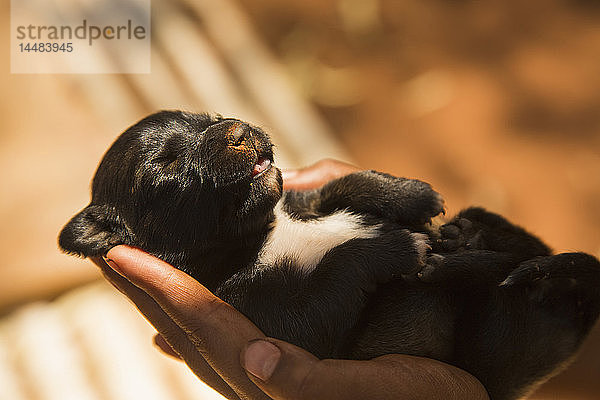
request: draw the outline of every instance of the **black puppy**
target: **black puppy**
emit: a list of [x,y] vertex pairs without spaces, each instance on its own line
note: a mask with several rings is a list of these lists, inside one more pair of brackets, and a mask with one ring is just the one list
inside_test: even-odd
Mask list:
[[58,241],[65,252],[86,256],[102,256],[114,245],[127,244],[141,248],[184,270],[250,318],[268,335],[299,345],[320,357],[367,359],[394,352],[435,358],[461,367],[480,379],[494,400],[518,398],[563,366],[571,358],[597,318],[600,308],[600,263],[591,256],[579,253],[553,255],[541,241],[499,216],[477,208],[467,209],[437,231],[429,226],[430,219],[444,210],[441,198],[427,183],[374,172],[356,172],[310,192],[282,192],[281,172],[273,166],[272,145],[264,131],[238,120],[191,113],[163,111],[145,118],[124,132],[106,153],[92,182],[92,202],[65,226]]

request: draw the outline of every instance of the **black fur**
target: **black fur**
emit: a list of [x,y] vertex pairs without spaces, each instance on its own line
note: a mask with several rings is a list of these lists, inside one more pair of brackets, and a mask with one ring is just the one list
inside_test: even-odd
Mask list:
[[[100,256],[119,243],[140,247],[184,270],[250,318],[268,335],[298,344],[320,357],[367,359],[392,352],[431,357],[462,367],[482,381],[493,400],[516,399],[562,367],[572,357],[597,318],[600,307],[600,265],[594,257],[579,253],[553,255],[543,242],[501,217],[478,208],[466,209],[436,232],[427,223],[444,209],[440,196],[426,183],[369,171],[352,174],[310,192],[282,192],[281,174],[274,166],[256,176],[257,165],[273,159],[272,146],[264,131],[238,120],[166,110],[149,116],[124,132],[107,152],[98,169],[92,185],[92,202],[66,225],[58,238],[62,250],[82,256]],[[283,195],[282,210],[295,220],[311,223],[343,210],[359,215],[365,230],[376,229],[375,237],[351,239],[329,250],[311,271],[301,270],[295,258],[287,256],[265,265],[259,255],[275,222],[274,207]],[[427,254],[426,236],[434,249]]]

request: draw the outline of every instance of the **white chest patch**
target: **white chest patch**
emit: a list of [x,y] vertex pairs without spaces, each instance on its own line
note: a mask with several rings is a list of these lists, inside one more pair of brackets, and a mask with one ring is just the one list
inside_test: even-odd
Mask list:
[[353,214],[347,211],[340,211],[328,216],[308,221],[293,220],[283,209],[281,200],[275,207],[275,219],[272,230],[269,234],[265,244],[258,257],[258,262],[267,265],[272,265],[283,258],[291,259],[298,268],[308,273],[314,269],[329,250],[351,239],[362,238],[366,239],[378,236],[380,225],[372,226],[363,225],[361,216]]

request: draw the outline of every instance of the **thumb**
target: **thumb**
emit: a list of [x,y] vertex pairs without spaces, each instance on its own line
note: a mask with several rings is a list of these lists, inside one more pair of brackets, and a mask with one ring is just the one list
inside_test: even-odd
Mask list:
[[241,363],[251,380],[262,390],[274,399],[280,400],[316,398],[306,390],[306,383],[315,372],[314,371],[320,368],[321,363],[319,359],[310,353],[294,345],[272,338],[251,340],[241,352]]

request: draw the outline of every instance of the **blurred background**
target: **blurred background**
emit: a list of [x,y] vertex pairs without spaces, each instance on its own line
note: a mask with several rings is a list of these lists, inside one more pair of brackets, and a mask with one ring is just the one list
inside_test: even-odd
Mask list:
[[[460,0],[174,0],[152,0],[152,73],[143,75],[11,75],[8,59],[0,65],[0,185],[0,252],[0,399],[181,399],[214,397],[173,361],[164,359],[151,348],[151,330],[124,301],[103,284],[91,263],[59,254],[55,239],[63,224],[89,201],[89,182],[103,153],[118,134],[145,115],[162,108],[211,111],[252,121],[273,133],[280,167],[300,167],[324,157],[344,159],[363,167],[428,181],[445,196],[449,217],[468,205],[478,205],[502,214],[541,237],[557,251],[584,251],[600,257],[600,3],[593,0],[545,0],[482,2]],[[600,399],[600,329],[597,325],[575,363],[531,396],[535,399]],[[9,1],[0,3],[0,25],[10,27]],[[73,12],[82,12],[95,3],[73,0]],[[10,37],[3,34],[0,43],[2,54],[9,54]]]

